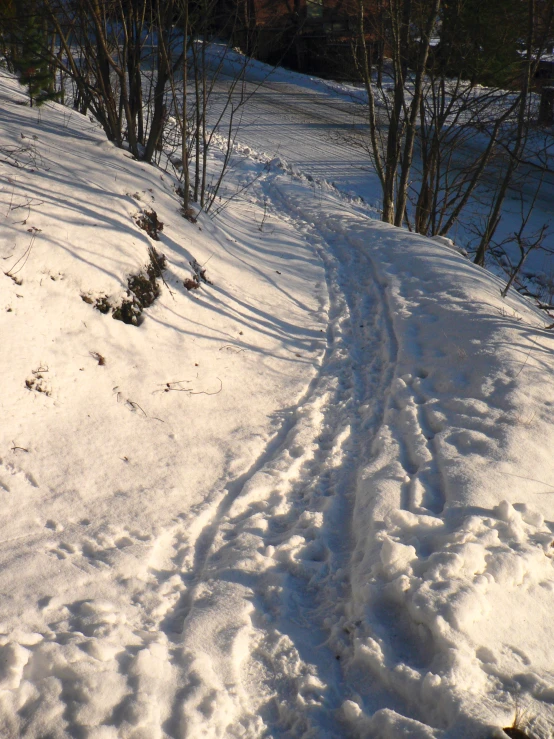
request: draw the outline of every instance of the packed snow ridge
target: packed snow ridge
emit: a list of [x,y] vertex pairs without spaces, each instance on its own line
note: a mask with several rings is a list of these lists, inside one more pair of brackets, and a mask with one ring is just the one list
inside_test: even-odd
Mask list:
[[[30,110],[15,79],[2,71],[0,150],[0,321],[2,377],[0,444],[0,732],[3,737],[105,739],[324,737],[479,739],[501,737],[518,712],[526,735],[546,739],[554,726],[553,554],[554,341],[539,312],[515,294],[502,300],[498,279],[470,263],[453,247],[385,225],[370,210],[304,175],[299,165],[256,153],[242,140],[222,194],[227,200],[214,219],[201,214],[194,225],[181,216],[172,174],[140,163],[107,142],[95,122],[55,103]],[[144,309],[139,326],[115,320],[110,311],[128,298],[129,276],[145,271],[151,246],[167,259],[156,302]],[[163,226],[156,243],[136,222],[153,210]],[[211,281],[189,290],[194,259]]]

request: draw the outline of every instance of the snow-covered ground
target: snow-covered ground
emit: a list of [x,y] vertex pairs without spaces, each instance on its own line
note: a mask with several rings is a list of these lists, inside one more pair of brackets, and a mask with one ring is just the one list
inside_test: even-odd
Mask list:
[[[112,147],[94,122],[56,104],[30,110],[16,82],[3,71],[0,81],[0,335],[1,339],[0,518],[0,732],[4,737],[104,739],[315,737],[479,739],[501,735],[519,709],[525,710],[529,736],[548,739],[554,726],[554,521],[551,504],[554,487],[554,340],[541,314],[517,295],[501,300],[499,280],[468,262],[452,247],[381,224],[366,207],[302,170],[302,161],[273,157],[273,120],[264,139],[238,147],[223,195],[249,185],[211,220],[204,215],[194,224],[182,219],[171,176]],[[95,311],[90,302],[106,295],[116,307],[125,296],[128,275],[145,267],[151,245],[168,258],[160,295],[137,328]],[[137,227],[136,218],[153,208],[164,225],[157,242]],[[211,282],[188,292],[192,259],[203,265]]]
[[[217,44],[209,45],[207,54],[218,74],[211,96],[212,120],[216,120],[228,98],[229,80],[241,72],[246,80],[235,92],[235,100],[246,92],[251,97],[235,118],[237,140],[273,155],[280,155],[304,173],[333,184],[343,194],[360,198],[380,211],[381,206],[379,181],[372,164],[367,123],[367,94],[359,86],[330,80],[323,80],[251,60]],[[522,215],[533,201],[534,205],[524,237],[528,238],[547,225],[543,244],[549,251],[536,250],[530,253],[522,272],[535,277],[533,289],[542,284],[544,303],[554,299],[554,284],[552,203],[554,192],[552,136],[543,127],[537,127],[529,138],[526,159],[549,164],[549,171],[541,174],[532,167],[522,166],[505,200],[497,236],[497,243],[513,240],[504,246],[517,264],[520,255],[512,235],[520,229]],[[461,246],[474,250],[479,240],[478,233],[488,213],[491,195],[496,189],[498,173],[494,164],[484,173],[484,181],[449,234]],[[454,159],[465,165],[475,160],[487,145],[487,139],[475,131],[473,136],[463,135]],[[413,181],[415,188],[421,166],[420,154],[416,146]],[[383,129],[388,124],[383,105],[378,105],[377,114]],[[490,257],[488,266],[503,275],[503,269]],[[499,91],[493,98],[499,97],[503,106],[510,98]],[[491,91],[481,87],[483,95],[488,99]],[[484,105],[487,119],[493,108]]]

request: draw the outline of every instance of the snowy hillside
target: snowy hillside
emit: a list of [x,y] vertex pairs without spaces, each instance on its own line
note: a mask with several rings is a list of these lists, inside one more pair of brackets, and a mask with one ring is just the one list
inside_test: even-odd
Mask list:
[[[478,739],[499,736],[523,709],[527,736],[548,739],[554,727],[554,557],[553,475],[554,340],[539,312],[515,295],[501,300],[499,280],[465,260],[455,248],[384,225],[325,183],[304,177],[298,165],[238,147],[225,193],[252,183],[212,220],[203,215],[193,224],[182,217],[172,175],[137,161],[107,142],[95,122],[55,103],[31,110],[16,81],[3,71],[0,80],[0,380],[0,493],[0,734],[5,737],[111,739],[310,737]],[[158,297],[134,325],[118,320],[139,282]]]

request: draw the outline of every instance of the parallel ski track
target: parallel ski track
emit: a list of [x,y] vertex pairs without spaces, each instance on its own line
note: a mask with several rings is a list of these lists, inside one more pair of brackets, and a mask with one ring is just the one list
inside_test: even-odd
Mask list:
[[[359,465],[367,459],[376,432],[381,425],[394,372],[397,346],[384,294],[367,253],[321,231],[298,214],[294,219],[299,230],[309,231],[311,240],[319,244],[326,269],[330,300],[327,345],[319,370],[296,408],[288,410],[280,431],[246,474],[228,485],[196,541],[193,568],[184,574],[188,586],[183,596],[164,619],[164,631],[173,633],[175,660],[183,641],[204,628],[207,589],[211,609],[235,610],[240,623],[241,602],[255,602],[249,637],[250,657],[245,661],[243,672],[256,675],[235,691],[225,736],[296,736],[345,737],[349,735],[337,709],[355,692],[341,668],[341,657],[350,637],[341,626],[348,597],[351,550],[351,522]],[[292,210],[269,174],[263,187],[269,203],[283,214]],[[253,567],[242,553],[252,551],[252,541],[258,542],[253,550],[269,552],[266,566]],[[251,716],[253,705],[257,707],[257,722]],[[287,666],[297,664],[294,672]]]

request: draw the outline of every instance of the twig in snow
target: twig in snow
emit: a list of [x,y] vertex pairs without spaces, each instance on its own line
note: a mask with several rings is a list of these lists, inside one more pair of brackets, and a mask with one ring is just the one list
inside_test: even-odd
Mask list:
[[523,364],[519,371],[516,375],[514,379],[517,379],[525,367],[527,363],[531,353],[532,349],[532,347],[531,347]]
[[212,213],[210,213],[210,218],[213,220],[223,211],[230,205],[230,203],[244,191],[253,185],[265,172],[265,170],[257,175],[249,182],[245,185],[237,190],[234,195],[230,196],[227,200]]
[[[220,388],[216,391],[212,392],[206,391],[193,391],[192,388],[184,388],[177,386],[184,382],[193,382],[188,380],[173,382],[164,383],[160,389],[153,391],[152,395],[159,392],[167,392],[171,391],[188,393],[190,395],[198,395],[202,394],[209,395],[215,395],[219,394],[222,390],[222,380],[218,377],[216,378],[220,383]],[[198,380],[198,374],[196,378]]]
[[[8,207],[8,211],[6,213],[5,217],[6,219],[11,211],[13,202],[13,201],[15,189],[15,185],[12,189],[11,194],[10,202]],[[11,179],[10,182],[12,182]]]
[[99,353],[95,351],[89,351],[90,356],[95,359],[100,366],[105,366],[106,362],[105,358]]
[[[13,221],[14,225],[25,225],[27,222],[31,212],[31,206],[36,206],[43,205],[45,201],[34,198],[28,198],[26,202],[12,207],[9,209],[14,211],[21,208],[27,208],[27,215],[20,221]],[[41,230],[33,226],[33,230],[38,232]]]
[[267,207],[268,200],[266,196],[264,196],[264,207],[263,216],[260,224],[258,227],[259,232],[263,232],[264,228],[264,226],[268,217],[268,205]]
[[233,345],[229,344],[223,346],[217,351],[221,351],[227,349],[233,350],[237,353],[239,353],[245,351],[245,349],[240,347],[237,347]]
[[210,395],[215,395],[219,394],[222,390],[222,382],[220,378],[216,377],[216,378],[220,383],[220,387],[218,391],[212,392],[203,391],[193,392],[189,393],[192,395],[197,395],[201,394]]
[[543,481],[532,478],[530,478],[512,473],[507,472],[503,471],[502,474],[515,477],[521,479],[538,483],[554,489],[554,485],[547,483]]
[[161,384],[160,389],[153,391],[152,395],[159,392],[167,392],[171,391],[184,392],[188,392],[192,391],[189,389],[178,387],[183,383],[190,383],[190,380],[187,379],[182,381],[174,381],[168,382]]
[[126,403],[131,406],[134,410],[138,409],[143,413],[145,417],[148,417],[146,413],[141,406],[137,403],[128,399],[127,399]]
[[14,441],[12,440],[13,447],[12,445],[11,450],[13,452],[14,452],[18,450],[25,451],[23,452],[29,453],[29,450],[20,446],[16,445]]
[[[3,274],[13,279],[14,279],[16,274],[21,271],[25,265],[29,257],[33,247],[36,238],[36,234],[37,233],[33,232],[30,243],[24,253],[8,271]],[[23,262],[19,268],[14,273],[13,270],[23,259]]]
[[172,298],[175,300],[174,294],[166,280],[163,273],[166,267],[166,260],[165,256],[158,253],[154,247],[150,246],[148,252],[151,264],[154,268],[155,276],[162,280],[163,283],[168,290]]
[[208,278],[206,274],[206,269],[201,265],[198,262],[194,257],[189,263],[192,269],[197,283],[203,282],[211,285],[213,284]]

